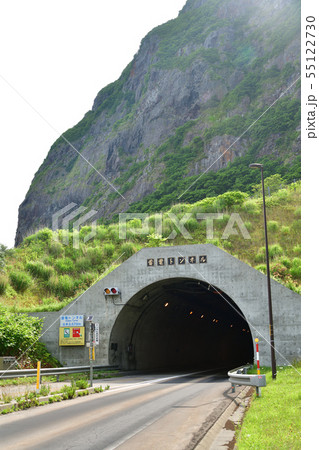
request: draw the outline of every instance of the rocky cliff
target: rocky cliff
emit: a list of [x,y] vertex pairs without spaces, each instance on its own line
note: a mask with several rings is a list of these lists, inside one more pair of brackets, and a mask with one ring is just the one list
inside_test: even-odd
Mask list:
[[[296,82],[300,73],[300,2],[295,0],[270,0],[266,2],[255,0],[188,0],[177,18],[152,30],[142,41],[139,49],[132,62],[126,67],[118,80],[102,89],[97,95],[92,108],[75,127],[65,132],[52,146],[45,160],[35,175],[24,202],[20,205],[16,244],[20,243],[25,236],[44,226],[52,227],[52,215],[72,202],[98,211],[95,218],[108,219],[114,214],[123,211],[154,192],[165,183],[172,202],[177,201],[178,180],[185,182],[189,177],[208,171],[218,171],[236,158],[251,152],[255,159],[267,155],[289,165],[300,151],[299,133],[299,97],[300,83]],[[245,132],[259,116],[258,124]],[[265,112],[272,103],[271,111]]]

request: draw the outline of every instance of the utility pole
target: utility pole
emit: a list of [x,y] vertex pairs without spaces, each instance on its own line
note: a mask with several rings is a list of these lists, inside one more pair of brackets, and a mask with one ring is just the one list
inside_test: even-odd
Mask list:
[[267,225],[266,214],[265,191],[264,187],[263,164],[254,163],[249,165],[250,168],[256,168],[261,170],[261,181],[262,185],[263,205],[264,224],[265,240],[266,258],[267,272],[267,282],[268,296],[269,318],[269,330],[270,338],[271,354],[272,376],[273,379],[276,379],[276,369],[275,346],[274,338],[273,315],[272,307],[271,286],[270,270],[269,261],[268,242]]

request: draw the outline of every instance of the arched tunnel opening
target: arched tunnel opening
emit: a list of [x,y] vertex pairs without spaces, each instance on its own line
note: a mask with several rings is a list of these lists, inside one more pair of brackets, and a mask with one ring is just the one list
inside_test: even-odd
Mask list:
[[146,287],[133,296],[120,312],[113,327],[110,339],[109,356],[109,364],[118,364],[122,369],[139,370],[168,370],[233,368],[253,361],[253,346],[250,328],[243,314],[235,303],[227,294],[216,287],[195,279],[185,278],[175,278],[162,280]]

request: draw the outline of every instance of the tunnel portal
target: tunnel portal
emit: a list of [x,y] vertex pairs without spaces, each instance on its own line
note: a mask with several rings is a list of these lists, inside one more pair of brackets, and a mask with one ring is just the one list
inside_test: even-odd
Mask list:
[[[118,366],[123,369],[145,370],[226,367],[232,368],[254,360],[254,339],[259,338],[259,353],[261,365],[271,366],[269,346],[268,285],[265,275],[212,244],[194,244],[177,246],[147,247],[133,255],[97,282],[72,302],[59,311],[32,313],[44,318],[44,332],[42,340],[53,355],[65,365],[76,366],[90,363],[88,348],[84,345],[59,345],[60,325],[63,315],[85,318],[85,339],[89,341],[89,327],[87,318],[93,316],[95,325],[95,364]],[[301,330],[300,295],[272,279],[271,286],[277,365],[285,365],[301,358]],[[107,296],[113,287],[116,294]]]
[[253,348],[251,332],[248,324],[244,316],[236,304],[221,290],[205,282],[188,278],[174,278],[159,281],[141,290],[130,299],[119,314],[112,330],[109,350],[110,362],[118,362],[122,368],[135,370],[182,369],[231,368],[253,361]]

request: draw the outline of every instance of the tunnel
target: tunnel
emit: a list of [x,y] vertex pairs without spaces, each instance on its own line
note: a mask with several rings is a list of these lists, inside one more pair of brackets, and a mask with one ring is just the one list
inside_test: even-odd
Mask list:
[[253,362],[253,345],[251,331],[243,314],[236,304],[227,294],[217,287],[196,279],[186,278],[175,278],[161,280],[142,289],[127,302],[119,314],[115,322],[111,333],[109,347],[109,364],[118,364],[122,369],[137,370],[144,370],[227,369]]

